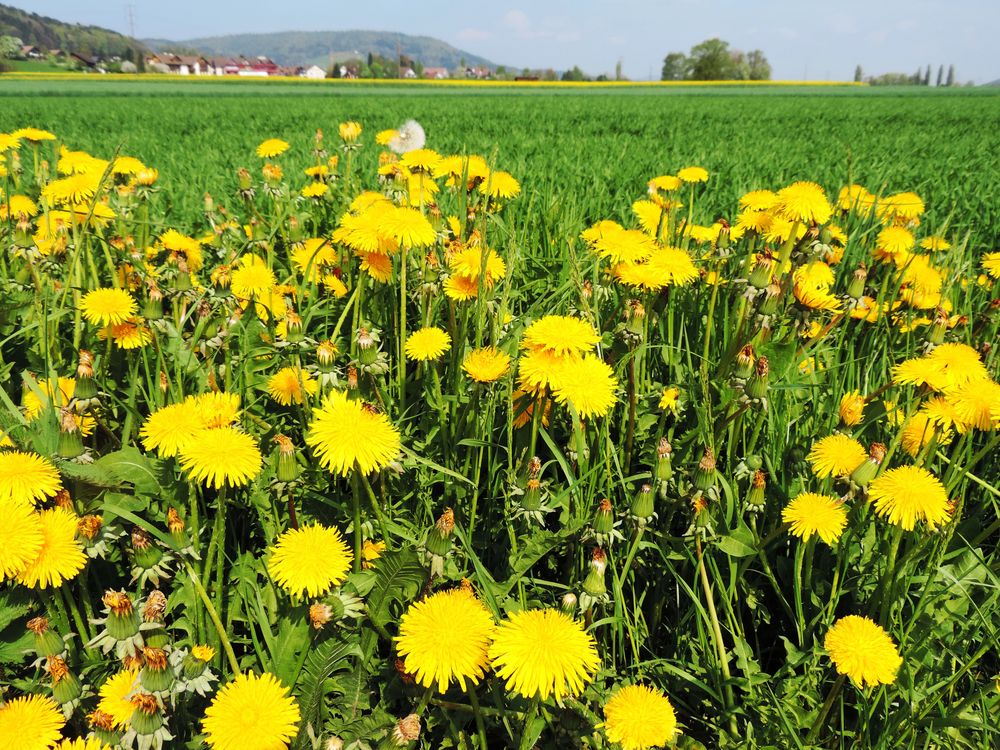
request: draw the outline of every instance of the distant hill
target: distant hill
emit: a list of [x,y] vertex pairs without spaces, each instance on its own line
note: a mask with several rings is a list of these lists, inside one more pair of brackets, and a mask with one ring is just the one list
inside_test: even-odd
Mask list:
[[311,32],[297,31],[257,34],[245,34],[200,38],[173,42],[159,39],[147,39],[142,42],[155,51],[197,50],[206,55],[231,56],[244,55],[248,56],[265,55],[281,65],[307,65],[316,64],[326,68],[331,56],[337,61],[366,56],[369,52],[394,59],[398,53],[409,56],[427,66],[457,67],[464,58],[467,65],[495,67],[494,63],[484,58],[456,48],[440,40],[431,37],[389,32],[348,30],[350,31],[321,31]]
[[0,35],[8,35],[20,38],[24,44],[32,44],[44,50],[59,48],[67,52],[75,52],[88,56],[96,56],[105,59],[117,56],[126,59],[136,58],[146,51],[142,44],[131,38],[110,30],[94,26],[67,23],[9,6],[0,4]]

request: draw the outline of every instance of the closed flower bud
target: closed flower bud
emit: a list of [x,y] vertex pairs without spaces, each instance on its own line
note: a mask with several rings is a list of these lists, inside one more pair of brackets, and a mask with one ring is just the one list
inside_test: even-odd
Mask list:
[[755,363],[754,371],[749,380],[746,387],[746,392],[749,397],[753,399],[758,400],[765,398],[768,390],[769,368],[769,364],[768,359],[764,356],[760,356]]
[[605,498],[600,501],[597,507],[592,524],[595,533],[600,536],[610,534],[613,529],[614,523],[613,508],[610,500]]
[[757,260],[753,267],[749,276],[749,281],[750,285],[758,289],[764,289],[770,284],[775,265],[774,259],[767,255],[761,255]]
[[59,455],[68,458],[74,458],[80,456],[84,451],[82,436],[76,420],[76,414],[70,409],[64,407],[61,411],[58,450]]
[[591,597],[596,598],[603,597],[606,593],[605,573],[607,565],[607,561],[606,554],[602,548],[596,547],[593,551],[588,573],[583,584],[583,591]]
[[134,695],[129,699],[134,709],[129,723],[130,727],[136,734],[146,736],[155,734],[165,724],[156,696],[141,692]]
[[745,381],[754,373],[755,355],[752,345],[747,344],[737,353],[734,373],[735,377]]
[[302,469],[297,460],[293,443],[287,436],[279,434],[272,439],[277,445],[277,464],[276,473],[277,479],[281,482],[293,482],[297,480],[302,473]]
[[887,452],[884,444],[875,442],[870,445],[868,459],[854,470],[850,477],[851,482],[860,487],[865,488],[874,479]]
[[109,635],[117,641],[126,641],[138,634],[140,625],[138,613],[134,610],[133,603],[128,594],[123,591],[107,590],[101,600],[108,609],[106,628]]
[[48,619],[43,616],[31,619],[27,623],[27,627],[34,635],[34,644],[36,655],[43,658],[63,655],[66,651],[65,643],[57,631],[50,627]]
[[671,461],[672,451],[672,447],[666,437],[660,439],[657,447],[656,470],[656,478],[661,482],[668,482],[672,477],[672,466]]
[[442,514],[428,532],[426,544],[426,548],[431,554],[443,558],[451,550],[452,542],[452,534],[455,526],[454,513],[451,508],[446,508]]
[[653,517],[654,511],[654,494],[652,490],[652,485],[644,483],[634,497],[631,505],[630,512],[633,518],[643,523],[647,522]]
[[98,392],[97,386],[93,378],[94,373],[93,368],[93,356],[89,351],[81,349],[79,354],[76,383],[73,394],[78,400],[87,400],[96,397]]
[[60,656],[50,656],[47,661],[46,668],[52,680],[53,697],[58,704],[63,705],[71,703],[81,696],[82,688],[79,679],[70,671],[65,661]]
[[135,527],[131,534],[131,543],[134,563],[138,567],[147,570],[156,566],[163,559],[163,551],[150,535],[141,528]]
[[771,315],[778,311],[778,306],[782,291],[780,286],[776,284],[770,284],[766,286],[764,296],[759,308],[759,312],[764,315]]
[[938,310],[933,323],[928,330],[926,339],[928,343],[936,346],[943,343],[949,322],[949,317],[945,311]]
[[140,673],[140,683],[144,689],[154,693],[169,690],[174,681],[173,670],[169,668],[166,652],[162,648],[146,646],[142,650],[144,665]]
[[861,299],[864,295],[866,279],[867,279],[867,267],[862,263],[853,273],[847,292],[848,296],[855,299]]
[[746,509],[751,512],[759,512],[763,511],[765,504],[766,477],[763,471],[758,470],[754,472],[745,502]]
[[320,372],[327,373],[332,371],[337,352],[337,348],[329,339],[321,342],[317,345],[316,352],[317,362]]
[[358,329],[356,342],[357,342],[359,354],[359,361],[364,365],[370,365],[376,361],[378,354],[378,345],[376,340],[367,328],[363,327]]
[[711,448],[706,447],[703,456],[699,462],[695,473],[694,484],[697,489],[703,492],[710,490],[715,485],[717,477],[715,456]]
[[568,592],[562,596],[560,604],[561,611],[568,616],[572,616],[576,610],[578,602],[577,596],[573,592]]
[[288,310],[285,317],[286,329],[285,340],[291,343],[297,343],[302,341],[305,336],[301,317],[295,311]]
[[529,479],[525,488],[525,492],[521,499],[521,505],[524,510],[529,511],[538,511],[541,506],[541,502],[540,483],[538,479]]
[[163,293],[154,282],[150,282],[143,313],[144,317],[150,321],[159,320],[163,318]]

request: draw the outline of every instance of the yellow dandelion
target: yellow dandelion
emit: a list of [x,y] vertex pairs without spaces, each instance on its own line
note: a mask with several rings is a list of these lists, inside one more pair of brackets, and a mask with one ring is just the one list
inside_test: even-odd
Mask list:
[[391,279],[393,269],[391,260],[388,256],[378,253],[366,253],[359,256],[361,261],[360,266],[361,270],[365,271],[370,277],[379,282],[386,283]]
[[240,394],[217,391],[211,391],[197,396],[190,396],[186,399],[195,405],[206,427],[211,428],[227,427],[233,425],[239,418]]
[[273,158],[283,153],[289,149],[289,144],[283,140],[275,138],[271,138],[262,142],[257,146],[256,151],[257,156],[261,158]]
[[925,205],[922,199],[916,194],[912,192],[904,192],[891,195],[881,201],[882,212],[888,217],[900,220],[911,221],[925,212]]
[[375,140],[378,145],[387,145],[394,139],[395,139],[398,133],[396,129],[387,129],[378,132],[375,137]]
[[521,341],[521,348],[530,351],[544,351],[558,356],[582,354],[593,349],[600,340],[598,333],[590,323],[575,317],[558,315],[547,315],[530,324],[523,333]]
[[818,535],[823,541],[832,546],[840,537],[847,523],[847,512],[838,497],[807,492],[800,494],[790,501],[782,511],[782,521],[790,525],[789,532],[807,542],[814,534]]
[[522,355],[518,362],[518,385],[522,390],[534,393],[539,390],[547,388],[557,379],[559,372],[569,359],[574,359],[576,355],[566,356],[557,355],[548,350],[541,350],[529,351]]
[[205,662],[210,662],[215,657],[216,651],[214,647],[207,645],[196,645],[191,648],[191,655],[198,660]]
[[283,589],[294,596],[301,596],[306,593],[311,597],[321,596],[343,581],[350,570],[353,556],[337,528],[314,524],[295,529],[289,529],[279,536],[271,550],[268,568],[272,577]]
[[521,189],[519,182],[508,172],[498,170],[491,172],[489,176],[485,181],[481,182],[478,189],[481,193],[489,195],[491,198],[507,200],[517,197],[520,193]]
[[777,194],[777,199],[774,205],[774,210],[786,220],[804,225],[823,224],[828,221],[832,213],[832,208],[822,188],[814,182],[800,181],[779,190]]
[[101,186],[101,173],[86,172],[72,175],[52,181],[43,187],[41,192],[42,198],[52,205],[62,206],[89,205],[97,194]]
[[247,484],[259,474],[262,464],[262,458],[256,440],[251,436],[232,427],[201,430],[179,449],[179,463],[189,479],[219,489],[225,486],[239,487]]
[[118,156],[112,163],[112,173],[117,175],[130,176],[136,175],[147,168],[139,159],[129,156]]
[[98,338],[104,340],[111,339],[118,348],[125,350],[135,350],[152,342],[152,333],[142,318],[136,317],[125,322],[108,326],[98,331]]
[[433,244],[436,240],[436,234],[433,227],[425,216],[419,210],[408,207],[397,207],[386,211],[382,219],[382,230],[403,248],[425,247]]
[[72,511],[59,507],[40,511],[39,518],[43,539],[41,547],[36,558],[30,563],[16,576],[18,581],[29,588],[45,589],[50,586],[57,587],[67,580],[73,579],[83,567],[86,561],[86,555],[76,537],[77,533],[78,518]]
[[406,358],[415,361],[431,361],[439,359],[450,348],[451,338],[449,334],[437,327],[426,327],[415,331],[407,337],[404,347]]
[[947,394],[947,400],[952,407],[957,420],[966,426],[982,430],[1000,430],[1000,384],[988,379],[975,379],[957,386]]
[[26,127],[14,131],[9,135],[16,140],[25,140],[34,145],[36,145],[43,141],[55,140],[56,136],[52,133],[48,131],[31,127]]
[[0,527],[0,582],[16,576],[26,569],[29,564],[37,558],[44,542],[40,516],[29,504],[15,501],[9,498],[0,496],[0,518],[4,519]]
[[488,667],[488,650],[495,627],[492,617],[479,600],[469,591],[462,587],[446,591],[438,592],[410,605],[400,621],[399,634],[396,639],[398,653],[403,658],[406,671],[414,676],[417,682],[427,688],[436,687],[438,692],[445,693],[452,682],[464,689],[479,682]]
[[11,700],[0,707],[0,747],[21,750],[48,750],[58,741],[65,723],[65,719],[58,705],[50,698],[39,695],[25,695]]
[[910,456],[915,458],[924,447],[936,440],[936,444],[941,445],[947,444],[950,440],[951,436],[950,432],[941,430],[940,426],[924,411],[920,411],[905,422],[901,431],[901,445]]
[[901,267],[910,257],[909,253],[915,247],[915,239],[912,233],[906,228],[897,226],[890,226],[881,230],[875,241],[875,256],[880,260],[891,260]]
[[664,411],[668,411],[676,414],[679,405],[680,389],[675,386],[664,387],[658,404],[658,408]]
[[62,485],[58,471],[48,460],[38,454],[19,451],[8,451],[0,453],[0,499],[22,504],[29,505],[39,502],[61,490]]
[[647,259],[657,247],[650,235],[643,231],[637,230],[628,230],[618,227],[610,227],[593,243],[592,248],[599,257],[607,259],[613,264],[625,262],[634,263]]
[[700,183],[707,182],[709,175],[708,171],[701,167],[695,166],[690,166],[678,170],[676,177],[684,183]]
[[323,182],[314,182],[301,189],[301,196],[308,198],[319,198],[325,195],[329,192],[329,186]]
[[606,415],[613,406],[617,399],[615,394],[618,384],[611,367],[595,355],[590,354],[569,360],[557,369],[551,381],[553,398],[560,404],[571,404],[581,418],[600,417]]
[[860,687],[894,683],[902,660],[895,644],[885,630],[869,618],[855,615],[848,615],[836,621],[825,636],[824,647],[833,662],[838,673],[849,677],[856,686]]
[[756,212],[765,211],[773,207],[778,202],[778,196],[773,191],[767,190],[755,190],[744,194],[739,201],[739,209]]
[[917,521],[923,521],[931,531],[950,520],[950,506],[946,489],[939,479],[921,466],[902,466],[887,471],[872,481],[868,488],[868,496],[878,514],[886,518],[891,523],[908,531],[912,531]]
[[130,700],[131,694],[138,688],[138,670],[125,669],[108,678],[101,687],[99,691],[100,699],[98,705],[98,710],[110,716],[116,728],[126,728],[135,708]]
[[87,738],[63,739],[57,744],[53,746],[53,750],[112,750],[112,747],[95,736]]
[[[451,255],[448,261],[449,268],[456,274],[462,276],[471,281],[478,282],[483,268],[483,249],[477,246],[456,252]],[[506,265],[502,259],[493,249],[487,251],[485,262],[485,287],[491,289],[495,283],[506,275]]]
[[484,383],[493,382],[504,376],[510,369],[510,356],[494,347],[484,347],[470,351],[465,357],[462,366],[469,378],[475,381]]
[[379,559],[386,548],[385,542],[381,541],[374,541],[366,539],[363,544],[362,551],[362,568],[366,570],[371,569],[375,567],[374,563]]
[[387,417],[362,402],[349,400],[345,392],[333,390],[327,397],[322,406],[314,411],[305,442],[313,448],[321,464],[333,473],[346,476],[356,464],[362,473],[368,474],[388,466],[396,457],[400,449],[400,434]]
[[948,240],[943,237],[937,236],[927,236],[919,242],[921,248],[933,252],[938,252],[951,249],[952,246]]
[[126,290],[111,288],[94,290],[83,296],[80,300],[79,306],[84,318],[91,324],[105,326],[125,323],[137,313],[137,304],[130,294]]
[[38,207],[29,197],[21,195],[13,195],[8,198],[7,203],[0,206],[0,218],[6,219],[12,217],[16,218],[20,216],[35,217],[38,213]]
[[303,403],[306,396],[314,395],[318,390],[318,383],[309,372],[298,367],[290,366],[281,369],[269,378],[267,385],[268,394],[280,405],[287,406],[293,403],[299,404]]
[[844,394],[841,399],[839,405],[839,415],[841,420],[844,425],[851,426],[857,425],[862,421],[863,413],[867,400],[859,391],[852,391]]
[[188,399],[183,402],[166,406],[156,411],[147,418],[140,430],[140,438],[145,449],[149,451],[155,450],[160,457],[168,458],[176,455],[194,439],[206,426],[205,421],[194,399]]
[[426,148],[416,148],[403,153],[398,163],[406,169],[414,171],[431,172],[436,170],[442,158],[436,151]]
[[647,184],[650,192],[664,191],[665,192],[673,192],[679,189],[683,183],[679,176],[669,175],[663,175],[652,178]]
[[362,133],[362,125],[355,121],[347,121],[339,124],[338,129],[338,134],[345,143],[354,143]]
[[267,673],[258,676],[252,673],[241,673],[218,692],[205,712],[202,728],[210,750],[283,750],[297,734],[300,715],[299,705],[288,690],[274,675]]
[[592,679],[599,666],[600,661],[593,637],[584,630],[581,623],[553,608],[513,612],[499,625],[488,653],[493,669],[500,678],[506,681],[506,688],[527,698],[540,697],[543,701],[553,694],[557,700],[579,694]]
[[807,457],[813,471],[818,478],[835,477],[844,477],[848,476],[867,459],[868,453],[859,441],[841,433],[834,433],[815,442],[812,447]]
[[1000,279],[1000,251],[993,252],[984,254],[982,261],[982,268],[993,278]]
[[230,287],[234,296],[241,301],[246,302],[253,300],[266,302],[270,297],[276,284],[276,278],[263,259],[250,253],[240,258],[239,265],[232,271],[230,283]]
[[689,254],[682,249],[674,247],[663,247],[656,250],[646,261],[650,268],[664,275],[667,279],[667,285],[684,286],[697,278],[698,272]]
[[604,722],[597,726],[604,729],[609,741],[618,745],[624,750],[647,750],[668,745],[673,739],[677,730],[675,711],[667,696],[655,688],[641,685],[630,685],[620,689],[604,705]]

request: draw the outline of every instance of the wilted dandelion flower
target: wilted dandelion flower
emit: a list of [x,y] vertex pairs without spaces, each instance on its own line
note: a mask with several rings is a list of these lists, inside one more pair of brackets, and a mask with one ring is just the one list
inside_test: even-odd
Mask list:
[[128,723],[135,709],[129,699],[134,690],[138,688],[138,670],[124,669],[107,679],[99,690],[100,699],[98,705],[98,710],[110,716],[115,726],[123,729]]
[[462,366],[467,375],[474,381],[486,383],[495,381],[502,377],[509,371],[510,363],[510,356],[494,347],[484,347],[470,351],[465,357]]
[[404,154],[409,151],[423,148],[426,141],[425,131],[417,121],[411,119],[407,121],[396,130],[394,135],[388,139],[387,144],[392,151],[398,154]]
[[35,453],[16,451],[7,451],[0,454],[0,500],[8,499],[13,502],[29,505],[43,500],[47,497],[54,495],[62,486],[58,471],[47,459]]
[[615,394],[618,384],[611,367],[594,354],[588,354],[582,357],[570,359],[562,364],[551,379],[553,397],[560,404],[571,404],[581,418],[605,416],[617,400]]
[[87,558],[77,538],[78,517],[71,511],[60,507],[40,511],[39,518],[43,540],[37,556],[21,571],[17,574],[17,580],[26,587],[43,589],[60,586],[64,581],[73,579],[83,567]]
[[822,187],[812,182],[800,181],[779,190],[777,194],[777,199],[774,205],[774,211],[789,221],[806,225],[827,223],[832,213],[832,209]]
[[621,746],[622,750],[647,750],[668,745],[676,734],[677,724],[674,709],[666,695],[654,688],[642,685],[630,685],[620,689],[604,705],[604,722],[596,726],[604,729],[609,741]]
[[125,323],[137,313],[137,304],[130,294],[126,290],[112,288],[94,290],[83,296],[80,300],[79,306],[84,318],[91,324],[104,326]]
[[42,529],[40,516],[29,504],[15,501],[6,497],[0,497],[0,517],[4,521],[0,526],[0,582],[19,574],[38,557],[45,539]]
[[356,464],[362,473],[367,474],[383,468],[394,460],[400,449],[400,434],[384,414],[379,413],[362,402],[349,400],[345,392],[334,390],[329,394],[320,408],[315,409],[305,440],[314,450],[321,464],[333,473],[346,476]]
[[437,327],[426,327],[413,332],[408,336],[405,345],[405,354],[408,359],[416,361],[432,361],[438,359],[450,348],[451,338],[448,333]]
[[700,183],[707,182],[709,175],[708,171],[701,167],[695,166],[690,166],[678,170],[676,177],[683,182],[688,183]]
[[258,676],[252,673],[241,673],[219,690],[206,710],[202,726],[208,746],[213,750],[283,750],[297,733],[300,714],[298,703],[274,675],[267,673]]
[[464,689],[479,682],[488,667],[488,650],[495,626],[491,615],[473,593],[463,587],[436,593],[410,605],[400,620],[396,649],[403,659],[406,671],[413,676],[419,684],[427,688],[436,687],[438,692],[445,693],[452,682]]
[[924,521],[931,531],[950,520],[950,507],[947,492],[940,480],[924,468],[917,466],[902,466],[887,471],[872,481],[868,488],[868,496],[880,516],[908,531],[912,531],[917,521]]
[[834,433],[815,442],[812,447],[807,457],[815,474],[819,478],[848,476],[867,459],[868,453],[859,441],[841,433]]
[[350,569],[353,556],[337,528],[314,524],[295,529],[289,529],[280,535],[271,551],[268,568],[275,581],[290,594],[300,596],[306,593],[311,597],[321,596],[343,581]]
[[293,403],[302,404],[306,396],[314,395],[318,390],[318,383],[309,372],[298,367],[284,367],[269,378],[267,386],[268,393],[278,403],[285,407]]
[[848,615],[836,621],[825,636],[824,647],[833,662],[837,672],[850,678],[855,685],[860,687],[894,683],[902,660],[892,639],[881,627],[869,618],[855,615]]
[[65,719],[60,709],[52,699],[39,695],[25,695],[11,700],[0,707],[0,747],[21,750],[47,750],[59,740]]
[[800,494],[790,501],[782,511],[782,521],[790,525],[789,532],[807,542],[815,533],[827,544],[832,545],[839,539],[847,522],[847,513],[839,497],[807,492]]
[[184,445],[179,448],[179,464],[190,479],[218,489],[224,486],[238,487],[246,485],[261,471],[262,459],[256,440],[251,436],[232,427],[222,427],[215,429],[205,429],[198,432]]
[[530,351],[544,351],[558,356],[575,355],[590,351],[601,339],[590,323],[575,317],[559,315],[546,315],[529,325],[522,334],[521,348]]
[[579,694],[592,679],[600,663],[593,636],[584,631],[582,624],[559,611],[551,608],[513,612],[497,628],[489,653],[492,668],[500,678],[505,680],[507,689],[529,698],[537,696],[544,700],[553,694],[558,701],[565,697]]
[[289,144],[283,140],[275,138],[271,138],[262,142],[257,146],[256,151],[257,156],[261,158],[273,158],[283,153],[288,150]]
[[859,391],[855,390],[844,394],[841,399],[839,405],[839,415],[843,424],[847,426],[853,426],[859,424],[862,419],[864,410],[867,400]]

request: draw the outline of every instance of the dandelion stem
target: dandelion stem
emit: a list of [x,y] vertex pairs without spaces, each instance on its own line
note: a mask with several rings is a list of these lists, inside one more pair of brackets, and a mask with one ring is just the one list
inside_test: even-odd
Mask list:
[[[723,689],[726,712],[732,711],[733,701],[732,688],[730,684],[731,677],[721,630],[714,602],[714,598],[703,556],[701,540],[699,537],[696,541],[696,552],[699,572],[711,626],[723,679]],[[735,716],[730,715],[730,729],[734,736],[737,734],[738,729]]]
[[353,499],[353,519],[354,553],[353,568],[354,572],[360,572],[361,568],[363,541],[362,537],[361,518],[361,492],[360,467],[356,461],[352,471]]
[[531,730],[531,726],[534,722],[538,714],[540,702],[540,697],[536,694],[533,698],[529,709],[525,716],[519,744],[519,750],[530,750],[532,745]]
[[480,750],[486,750],[488,747],[482,710],[479,704],[474,685],[470,684],[466,685],[466,689],[473,712],[479,740]]
[[234,675],[239,675],[241,671],[231,644],[228,638],[224,627],[215,608],[194,568],[188,561],[184,563],[189,576],[211,619],[215,628]]
[[839,675],[837,680],[831,688],[817,717],[809,732],[807,739],[807,744],[813,744],[818,737],[820,732],[825,724],[828,715],[845,682],[845,675]]

